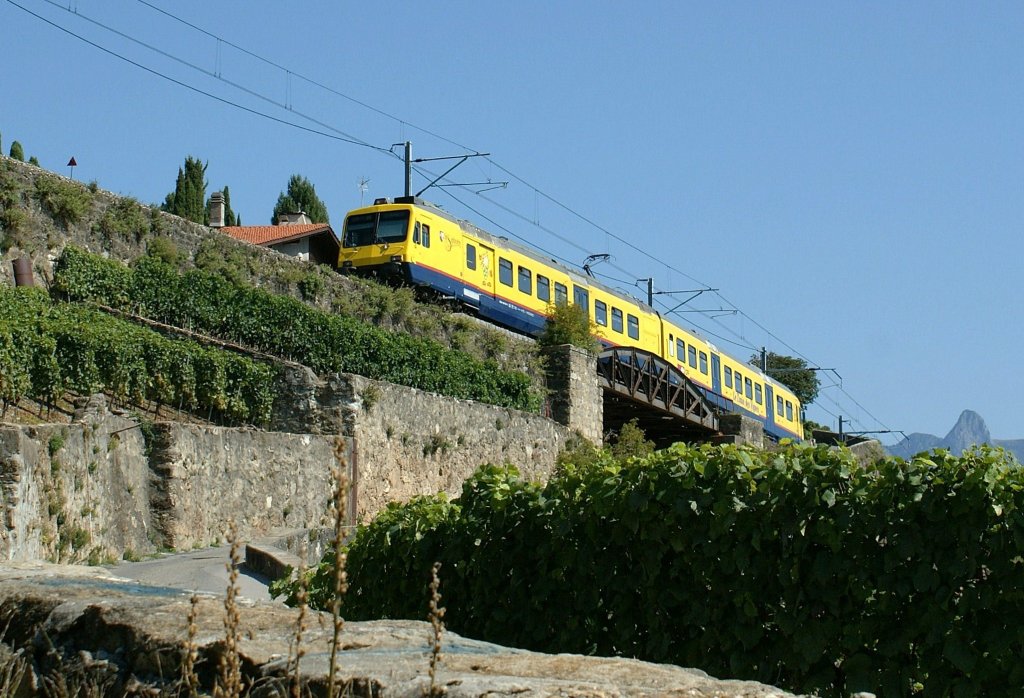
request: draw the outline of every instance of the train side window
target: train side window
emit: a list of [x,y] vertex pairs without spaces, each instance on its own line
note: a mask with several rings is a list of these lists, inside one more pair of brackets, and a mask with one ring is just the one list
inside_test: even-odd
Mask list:
[[422,227],[422,243],[424,247],[429,248],[430,246],[430,226],[423,224]]
[[700,372],[706,375],[708,374],[708,355],[704,352],[700,352],[699,357],[699,368]]
[[417,221],[414,226],[413,241],[416,244],[420,244],[421,238],[421,224]]
[[590,298],[588,289],[580,286],[574,285],[573,289],[574,293],[574,304],[577,305],[583,309],[588,319],[590,318]]
[[674,335],[669,334],[668,341],[668,352],[669,356],[675,356],[675,342]]
[[608,322],[607,313],[607,306],[603,301],[595,300],[595,323],[602,326],[607,326]]
[[555,305],[564,305],[568,303],[568,298],[567,287],[563,284],[556,282],[555,285]]
[[466,265],[467,269],[474,270],[476,269],[476,246],[467,243],[466,248]]
[[752,383],[752,379],[748,377],[745,377],[744,380],[745,396],[749,399],[753,397]]
[[676,339],[676,355],[678,359],[681,363],[685,361],[686,347],[685,342],[681,339]]
[[789,421],[793,421],[793,406],[791,402],[787,400],[785,404],[786,404],[786,419]]
[[729,388],[733,388],[733,373],[731,368],[727,366],[724,369],[724,381],[725,387]]
[[527,268],[520,266],[518,274],[518,287],[519,291],[525,294],[532,295],[532,272]]
[[622,333],[623,331],[623,315],[621,310],[613,307],[612,310],[612,328],[615,332]]
[[537,276],[537,296],[539,300],[546,302],[550,302],[550,282],[548,278],[539,274]]
[[754,385],[754,396],[755,402],[759,405],[761,405],[763,401],[762,392],[762,387],[759,383]]
[[688,348],[688,361],[689,365],[693,368],[697,368],[697,351],[695,346],[691,345]]
[[742,374],[737,370],[734,375],[734,388],[738,396],[742,397],[743,393],[742,380]]
[[628,336],[634,340],[638,340],[640,335],[639,330],[639,321],[637,317],[632,315],[627,315],[627,324]]
[[513,271],[512,273],[513,266],[510,260],[503,258],[499,258],[499,279],[502,284],[511,287],[513,284]]
[[779,417],[782,417],[784,414],[784,401],[781,396],[777,396],[776,401],[776,412]]

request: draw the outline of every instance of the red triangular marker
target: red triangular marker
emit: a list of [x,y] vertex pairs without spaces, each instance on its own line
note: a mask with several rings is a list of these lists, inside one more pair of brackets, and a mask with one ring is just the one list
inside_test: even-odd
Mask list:
[[72,167],[77,166],[77,162],[73,156],[69,161],[67,166]]

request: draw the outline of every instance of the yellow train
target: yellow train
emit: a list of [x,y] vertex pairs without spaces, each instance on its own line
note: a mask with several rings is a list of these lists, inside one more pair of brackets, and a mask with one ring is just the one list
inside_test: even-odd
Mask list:
[[348,212],[344,224],[339,269],[430,288],[443,296],[474,309],[481,317],[535,337],[542,330],[551,304],[566,302],[584,306],[597,328],[599,341],[605,346],[634,346],[659,355],[680,369],[715,404],[727,412],[741,412],[760,421],[770,436],[802,439],[801,406],[793,393],[758,369],[723,352],[695,332],[661,317],[658,312],[644,303],[551,260],[536,251],[480,229],[467,221],[459,220],[434,205],[412,196],[393,199],[377,199],[373,205]]

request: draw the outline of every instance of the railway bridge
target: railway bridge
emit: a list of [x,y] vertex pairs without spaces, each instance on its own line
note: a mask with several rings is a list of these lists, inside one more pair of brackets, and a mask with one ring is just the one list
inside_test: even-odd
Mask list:
[[720,433],[720,423],[718,411],[679,369],[653,353],[631,347],[617,347],[598,353],[596,364],[598,382],[603,391],[603,423],[605,431],[615,430],[634,418],[648,437],[660,447],[678,441],[704,441]]
[[599,443],[605,433],[616,430],[634,418],[647,437],[660,448],[678,441],[699,442],[711,440],[761,444],[763,432],[759,422],[724,412],[676,367],[653,353],[630,347],[617,347],[605,350],[596,355],[566,345],[548,349],[548,386],[551,390],[551,418],[576,430],[593,442]]

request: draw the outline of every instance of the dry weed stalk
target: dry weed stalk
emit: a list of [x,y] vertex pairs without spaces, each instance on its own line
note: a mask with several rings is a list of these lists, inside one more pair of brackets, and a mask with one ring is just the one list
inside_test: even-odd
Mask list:
[[193,593],[190,600],[190,608],[188,616],[188,623],[186,645],[186,652],[182,669],[182,682],[187,689],[189,698],[197,698],[199,682],[196,670],[196,666],[198,658],[198,650],[196,640],[198,633],[198,627],[197,623],[199,600],[198,594]]
[[289,648],[289,671],[291,678],[291,692],[292,698],[301,698],[301,683],[300,662],[305,653],[302,643],[303,635],[306,628],[306,620],[308,609],[308,593],[309,579],[307,573],[307,543],[302,541],[299,552],[300,562],[298,572],[298,590],[296,594],[298,609],[293,646]]
[[7,696],[19,695],[28,669],[28,664],[24,657],[17,654],[12,654],[0,666],[0,695]]
[[335,560],[333,571],[333,580],[334,584],[331,605],[333,628],[329,666],[328,687],[328,698],[334,698],[337,669],[337,658],[344,621],[340,611],[342,597],[347,592],[346,553],[344,547],[344,529],[347,517],[347,499],[349,491],[349,482],[346,472],[345,440],[339,439],[335,449],[335,464],[331,472],[334,488],[331,505],[334,526],[333,535],[333,545]]
[[429,690],[429,696],[443,695],[444,689],[436,685],[437,668],[442,658],[441,653],[442,638],[444,627],[443,620],[446,609],[440,605],[441,595],[439,591],[440,583],[439,571],[441,567],[441,562],[435,562],[432,567],[432,577],[430,586],[429,619],[432,628],[431,641],[431,652],[429,672],[430,683]]
[[214,698],[239,698],[241,694],[241,671],[238,647],[239,642],[240,614],[237,599],[239,594],[238,575],[238,567],[241,562],[240,550],[241,546],[236,523],[232,520],[229,525],[228,540],[231,546],[230,557],[227,567],[229,578],[225,601],[225,647],[220,663],[220,675],[214,689]]

